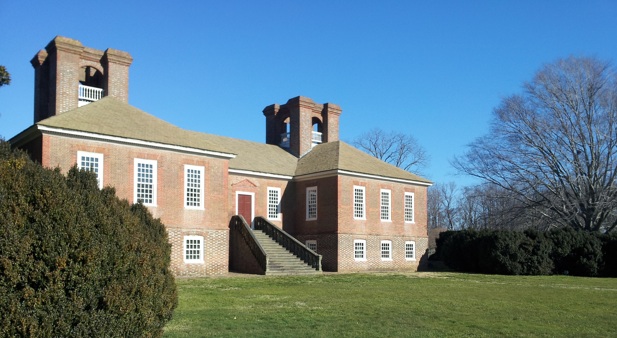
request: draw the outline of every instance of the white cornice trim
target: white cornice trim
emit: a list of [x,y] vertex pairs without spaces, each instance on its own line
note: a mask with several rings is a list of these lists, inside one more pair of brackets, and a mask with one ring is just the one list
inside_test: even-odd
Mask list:
[[265,173],[261,172],[257,172],[246,170],[232,169],[228,169],[228,173],[233,174],[252,176],[259,177],[271,178],[288,180],[292,180],[293,176],[282,175],[276,174]]
[[410,180],[397,178],[387,177],[376,175],[360,173],[342,170],[338,170],[338,173],[342,175],[369,178],[388,181],[402,183],[412,184],[426,186],[428,187],[432,185],[432,183],[419,181],[415,180]]
[[382,176],[355,172],[335,169],[327,171],[299,176],[294,178],[295,181],[303,181],[312,179],[316,179],[333,176],[340,175],[367,178],[385,181],[400,183],[419,185],[428,187],[432,185],[432,183],[424,182],[415,180],[411,180],[396,178]]
[[44,132],[60,135],[65,135],[103,141],[148,147],[189,153],[201,155],[205,155],[229,159],[237,157],[236,155],[227,153],[206,150],[189,147],[180,146],[142,140],[104,135],[86,132],[49,127],[40,125],[36,125],[37,129]]

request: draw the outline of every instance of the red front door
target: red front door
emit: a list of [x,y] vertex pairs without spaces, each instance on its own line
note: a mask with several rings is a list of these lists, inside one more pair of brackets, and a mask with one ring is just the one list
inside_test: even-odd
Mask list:
[[246,194],[240,194],[240,192],[237,196],[238,210],[238,214],[243,216],[247,223],[251,224],[253,219],[252,210],[252,195]]

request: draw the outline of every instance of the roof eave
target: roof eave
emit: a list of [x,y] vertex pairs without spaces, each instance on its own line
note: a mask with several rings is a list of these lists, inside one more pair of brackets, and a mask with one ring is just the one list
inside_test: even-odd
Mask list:
[[67,136],[84,138],[108,142],[126,144],[131,145],[144,146],[152,148],[169,150],[201,155],[206,155],[219,158],[230,159],[236,157],[236,154],[215,151],[203,149],[175,145],[143,140],[107,135],[88,132],[46,126],[42,125],[35,125],[34,127],[42,133],[46,133]]
[[364,173],[338,169],[329,170],[320,172],[299,175],[294,177],[294,181],[302,181],[321,178],[336,176],[340,175],[358,177],[373,179],[392,182],[399,183],[417,185],[429,187],[434,183],[416,180],[391,177],[384,176]]

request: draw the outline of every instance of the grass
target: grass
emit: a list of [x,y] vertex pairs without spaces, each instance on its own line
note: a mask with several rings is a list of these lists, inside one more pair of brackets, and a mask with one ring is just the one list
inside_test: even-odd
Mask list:
[[416,273],[412,274],[332,274],[304,277],[245,277],[178,279],[179,305],[166,328],[164,337],[365,337],[404,336],[435,337],[462,336],[485,337],[506,336],[531,337],[613,337],[617,336],[617,279],[585,278],[562,276],[503,276],[448,273]]

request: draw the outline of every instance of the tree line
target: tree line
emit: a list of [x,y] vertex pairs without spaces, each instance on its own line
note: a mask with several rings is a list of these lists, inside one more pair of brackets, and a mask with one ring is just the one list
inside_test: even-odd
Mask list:
[[[466,229],[530,229],[545,230],[557,228],[569,228],[590,232],[611,233],[617,226],[617,72],[610,62],[588,57],[569,57],[542,66],[530,81],[523,84],[521,93],[504,98],[494,110],[489,132],[472,142],[465,153],[450,162],[458,172],[480,179],[480,185],[459,188],[454,182],[436,184],[429,189],[428,204],[428,228]],[[411,171],[428,158],[412,137],[403,148],[401,137],[384,137],[383,133],[374,131],[356,140],[355,145],[388,162]],[[405,167],[393,159],[402,153],[408,156]],[[423,161],[414,161],[415,156]]]

